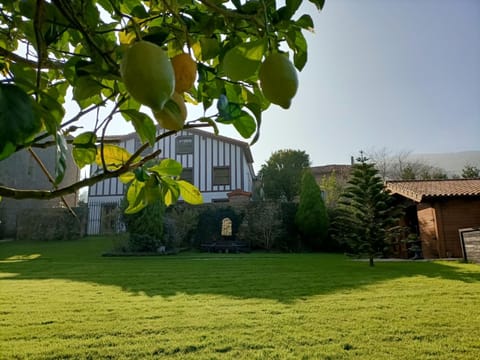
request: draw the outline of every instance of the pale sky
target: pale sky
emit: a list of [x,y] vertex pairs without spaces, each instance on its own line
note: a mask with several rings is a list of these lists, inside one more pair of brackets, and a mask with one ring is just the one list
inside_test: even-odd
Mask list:
[[349,163],[351,155],[358,155],[359,150],[385,147],[394,151],[408,150],[418,153],[452,152],[468,150],[480,150],[480,0],[327,0],[323,12],[314,16],[315,34],[308,36],[309,61],[300,75],[300,88],[288,112],[274,106],[265,113],[261,139],[252,149],[257,169],[265,162],[273,151],[284,148],[304,150],[309,154],[313,165],[337,163]]
[[[260,140],[252,148],[256,172],[274,151],[281,149],[295,149],[307,151],[313,165],[350,163],[350,156],[357,156],[359,151],[384,148],[394,151],[411,151],[417,153],[435,153],[480,150],[480,0],[327,0],[323,11],[319,13],[307,0],[298,15],[307,12],[314,18],[315,34],[306,33],[309,50],[308,64],[299,75],[299,89],[288,111],[272,105],[264,114]],[[221,134],[242,140],[233,127],[221,127]],[[111,130],[115,133],[126,133],[132,130],[119,124]],[[196,111],[190,110],[191,117]]]

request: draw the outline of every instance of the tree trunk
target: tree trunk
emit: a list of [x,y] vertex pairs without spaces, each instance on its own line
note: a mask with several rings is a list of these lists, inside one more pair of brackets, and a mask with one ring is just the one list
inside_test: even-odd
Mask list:
[[372,267],[374,266],[374,260],[373,256],[370,256],[369,259],[369,266]]

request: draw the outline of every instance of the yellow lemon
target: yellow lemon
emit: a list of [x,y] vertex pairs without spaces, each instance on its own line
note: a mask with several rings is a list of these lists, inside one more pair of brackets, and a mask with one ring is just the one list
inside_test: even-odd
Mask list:
[[286,110],[290,107],[292,98],[295,96],[298,88],[298,79],[296,70],[292,63],[289,60],[287,56],[280,53],[271,53],[260,66],[259,73],[260,86],[265,97],[271,102],[280,106]]
[[175,92],[180,93],[190,90],[194,84],[197,74],[197,63],[187,53],[184,53],[174,56],[171,61],[174,70],[175,78]]
[[165,129],[172,130],[180,130],[183,128],[185,121],[187,117],[187,110],[184,99],[182,95],[174,91],[172,98],[167,102],[162,110],[153,112],[155,118],[160,126]]
[[139,41],[132,45],[127,51],[121,65],[121,74],[127,90],[132,97],[142,104],[150,107],[155,111],[161,110],[165,104],[171,97],[173,93],[175,85],[175,78],[173,68],[170,60],[166,52],[160,47],[148,41]]

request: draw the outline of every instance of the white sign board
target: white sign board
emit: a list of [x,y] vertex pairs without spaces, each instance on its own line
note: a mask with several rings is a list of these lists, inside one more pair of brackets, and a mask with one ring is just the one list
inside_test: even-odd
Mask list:
[[469,228],[459,229],[460,238],[463,254],[465,261],[469,261],[476,262],[480,263],[480,227],[475,228]]

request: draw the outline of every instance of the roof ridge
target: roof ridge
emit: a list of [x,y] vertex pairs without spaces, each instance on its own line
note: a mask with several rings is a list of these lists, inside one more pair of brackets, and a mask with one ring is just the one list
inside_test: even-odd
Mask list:
[[385,186],[394,194],[398,194],[416,201],[420,201],[424,198],[455,197],[458,196],[480,196],[480,178],[474,179],[452,179],[430,180],[386,181]]
[[459,178],[457,179],[422,179],[402,180],[386,180],[386,182],[391,183],[399,183],[418,182],[445,182],[464,181],[479,181],[480,179],[480,178]]

